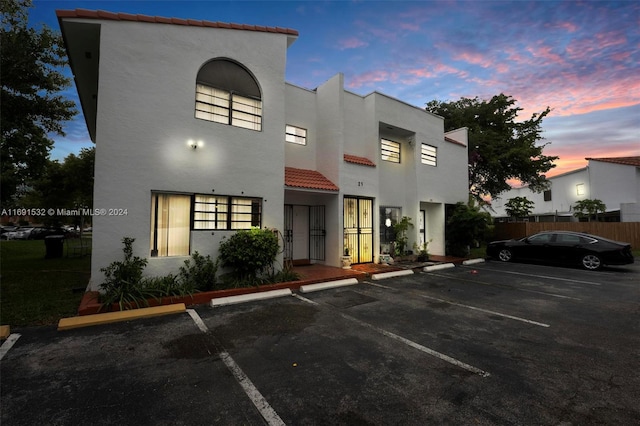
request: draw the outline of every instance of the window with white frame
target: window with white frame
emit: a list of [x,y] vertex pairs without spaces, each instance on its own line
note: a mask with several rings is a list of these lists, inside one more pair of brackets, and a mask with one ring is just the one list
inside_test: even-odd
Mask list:
[[290,125],[286,125],[285,138],[286,142],[302,145],[306,145],[307,135],[307,130],[302,128]]
[[381,139],[381,156],[382,160],[396,163],[400,163],[400,143],[392,141],[385,139]]
[[421,160],[422,164],[433,166],[437,166],[437,148],[433,146],[422,143],[421,146]]
[[230,60],[222,59],[217,59],[208,62],[199,70],[196,85],[196,93],[195,114],[196,118],[253,130],[260,131],[262,127],[262,110],[261,91],[255,79],[244,67]]

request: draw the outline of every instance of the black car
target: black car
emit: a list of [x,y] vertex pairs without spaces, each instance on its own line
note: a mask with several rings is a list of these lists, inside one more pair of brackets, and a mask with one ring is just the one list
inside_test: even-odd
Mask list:
[[489,243],[486,250],[488,256],[506,262],[514,260],[529,260],[567,264],[577,264],[589,270],[597,270],[603,265],[619,265],[630,264],[634,262],[630,244],[611,240],[594,235],[582,233],[562,231],[547,231],[517,240],[510,240],[496,241]]

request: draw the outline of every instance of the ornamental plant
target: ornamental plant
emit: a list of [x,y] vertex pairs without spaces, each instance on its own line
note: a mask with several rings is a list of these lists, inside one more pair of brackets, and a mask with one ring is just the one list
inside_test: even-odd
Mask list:
[[249,230],[241,230],[229,238],[222,241],[219,248],[219,258],[221,266],[231,268],[231,272],[229,277],[237,286],[249,284],[258,285],[261,283],[261,276],[272,266],[276,259],[279,248],[278,236],[272,231],[268,229],[252,228]]
[[179,272],[179,281],[184,288],[192,290],[203,291],[208,291],[213,290],[216,284],[216,277],[219,261],[213,262],[209,255],[205,256],[200,255],[196,250],[192,255],[191,258],[184,261],[184,266],[180,267]]
[[125,237],[122,241],[124,245],[123,251],[124,255],[123,261],[114,261],[108,266],[101,269],[105,276],[105,280],[100,286],[103,292],[101,296],[102,308],[109,309],[112,304],[117,304],[121,311],[134,304],[138,309],[141,305],[148,306],[148,298],[157,298],[160,294],[157,288],[150,288],[145,285],[143,278],[143,271],[148,262],[146,258],[141,258],[137,256],[133,256],[133,251],[132,246],[135,238]]

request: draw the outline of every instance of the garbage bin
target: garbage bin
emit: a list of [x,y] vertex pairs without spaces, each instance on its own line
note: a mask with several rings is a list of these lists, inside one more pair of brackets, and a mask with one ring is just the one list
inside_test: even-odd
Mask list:
[[63,257],[63,253],[64,237],[63,235],[54,235],[50,236],[46,236],[44,240],[46,251],[45,258],[59,258]]

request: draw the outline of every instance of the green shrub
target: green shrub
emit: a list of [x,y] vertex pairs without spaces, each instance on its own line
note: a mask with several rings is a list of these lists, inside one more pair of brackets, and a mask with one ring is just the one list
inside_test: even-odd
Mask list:
[[126,237],[122,241],[124,245],[124,261],[113,261],[108,267],[101,268],[101,272],[105,273],[105,281],[100,286],[104,293],[101,296],[102,308],[109,309],[112,304],[118,304],[120,310],[124,310],[129,304],[140,307],[141,302],[144,306],[148,306],[147,299],[158,297],[160,293],[157,289],[145,287],[142,276],[143,271],[148,262],[146,258],[141,258],[133,255],[132,245],[135,239]]
[[414,226],[411,222],[411,217],[403,216],[401,220],[393,225],[394,232],[396,236],[395,243],[395,256],[402,256],[407,254],[407,250],[408,240],[407,232],[409,228],[413,228]]
[[222,266],[231,268],[231,273],[227,275],[226,279],[235,283],[237,286],[249,284],[258,285],[261,283],[261,276],[274,262],[278,253],[279,247],[278,237],[275,233],[267,229],[253,228],[249,230],[241,230],[229,238],[225,238],[220,245],[219,258]]
[[184,266],[180,267],[179,274],[179,280],[183,288],[200,291],[210,291],[214,289],[216,285],[216,277],[219,261],[213,262],[209,254],[205,257],[201,255],[197,251],[192,254],[191,259],[184,260]]
[[170,273],[169,275],[160,277],[153,277],[143,278],[142,285],[146,290],[157,291],[158,295],[163,297],[168,296],[185,296],[193,294],[193,289],[184,285],[184,283],[176,276]]

